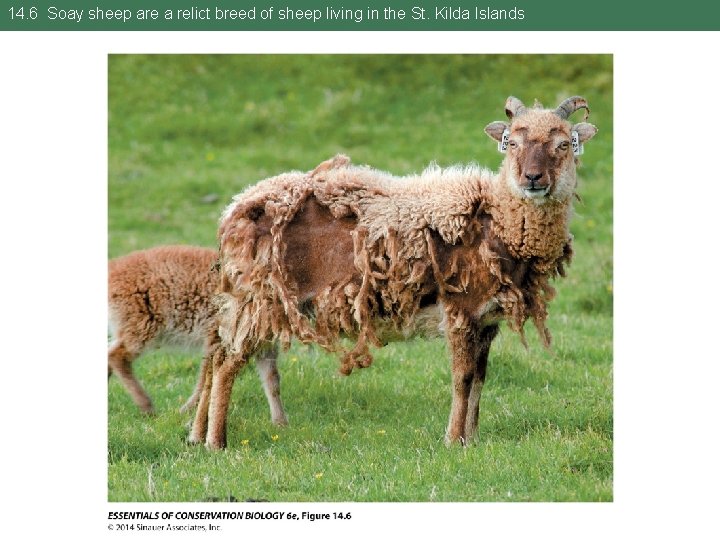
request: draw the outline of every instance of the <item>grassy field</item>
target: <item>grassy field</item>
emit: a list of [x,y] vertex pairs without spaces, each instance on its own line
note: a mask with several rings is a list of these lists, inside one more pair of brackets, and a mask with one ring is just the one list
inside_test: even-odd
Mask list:
[[233,194],[260,179],[290,169],[306,170],[339,151],[349,154],[355,163],[365,163],[400,174],[420,171],[432,159],[443,165],[474,160],[496,169],[502,158],[482,129],[490,121],[503,119],[504,100],[508,95],[552,105],[575,93],[587,98],[600,133],[588,143],[580,172],[580,197],[572,227],[577,255],[550,308],[549,326],[555,339],[551,351],[544,350],[528,324],[529,350],[523,348],[516,335],[505,329],[494,343],[481,408],[478,443],[466,448],[446,448],[442,441],[450,404],[450,379],[447,349],[441,340],[393,344],[377,352],[373,366],[345,378],[337,375],[338,360],[314,348],[296,345],[280,357],[283,398],[292,425],[281,429],[271,425],[266,402],[253,368],[247,369],[236,383],[229,417],[228,450],[214,453],[184,443],[190,416],[177,412],[194,385],[200,356],[194,352],[158,350],[136,361],[135,371],[155,402],[158,416],[143,418],[115,378],[110,380],[108,398],[108,500],[113,501],[198,501],[220,499],[287,501],[611,501],[613,496],[612,281],[612,57],[608,56],[556,55],[446,56],[224,56],[113,56],[109,57],[109,257],[160,244],[183,243],[214,246],[218,216]]

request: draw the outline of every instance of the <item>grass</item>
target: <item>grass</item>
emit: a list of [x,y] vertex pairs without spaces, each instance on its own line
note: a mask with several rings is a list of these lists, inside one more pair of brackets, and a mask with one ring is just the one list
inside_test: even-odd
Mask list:
[[373,366],[345,378],[337,375],[337,359],[311,347],[295,346],[280,358],[283,397],[292,425],[282,429],[273,427],[255,370],[248,368],[236,383],[229,418],[228,451],[214,453],[184,444],[189,416],[176,412],[194,387],[199,355],[170,349],[147,353],[134,368],[160,413],[151,419],[141,416],[116,380],[110,379],[108,401],[108,499],[112,501],[185,501],[262,499],[272,501],[610,501],[613,496],[612,321],[612,57],[606,56],[554,55],[445,56],[132,56],[109,58],[109,257],[167,242],[214,246],[217,218],[234,193],[257,180],[288,169],[306,170],[339,151],[348,153],[356,163],[366,163],[400,174],[421,170],[432,159],[443,165],[474,160],[496,169],[502,157],[482,130],[488,122],[502,118],[504,99],[512,93],[530,104],[536,97],[548,105],[575,93],[587,97],[600,132],[586,147],[573,228],[576,256],[565,280],[557,283],[558,297],[550,307],[553,349],[545,351],[528,325],[529,351],[506,328],[494,343],[482,402],[478,443],[466,448],[445,447],[442,440],[451,401],[447,349],[441,340],[393,344],[377,352]]

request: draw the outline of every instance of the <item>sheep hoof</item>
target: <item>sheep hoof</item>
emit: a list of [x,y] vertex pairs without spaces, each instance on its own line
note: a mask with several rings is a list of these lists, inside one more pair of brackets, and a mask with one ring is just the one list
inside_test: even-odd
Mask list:
[[156,416],[156,411],[155,411],[153,406],[151,405],[147,407],[142,407],[141,410],[142,415],[148,417],[152,417]]
[[456,438],[452,437],[451,437],[446,434],[445,439],[444,439],[446,447],[450,448],[456,445],[460,445],[460,446],[464,447],[466,446],[466,442],[465,438],[461,436]]
[[194,434],[194,433],[190,432],[190,433],[186,439],[187,444],[192,445],[198,445],[204,442],[204,438],[201,438]]
[[477,434],[473,434],[466,437],[463,441],[463,445],[466,446],[476,445],[478,440]]
[[209,450],[213,451],[224,450],[226,446],[226,444],[222,441],[213,442],[208,440],[205,444],[205,447]]

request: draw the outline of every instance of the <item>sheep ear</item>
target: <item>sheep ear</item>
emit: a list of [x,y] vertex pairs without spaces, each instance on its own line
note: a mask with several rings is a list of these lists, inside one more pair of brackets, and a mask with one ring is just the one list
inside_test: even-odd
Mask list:
[[503,134],[506,129],[509,129],[509,124],[505,122],[500,121],[496,121],[489,124],[485,127],[485,133],[495,140],[499,142],[502,140]]
[[590,139],[597,133],[598,129],[594,125],[587,123],[584,122],[576,124],[572,127],[572,130],[578,133],[580,143],[583,143]]

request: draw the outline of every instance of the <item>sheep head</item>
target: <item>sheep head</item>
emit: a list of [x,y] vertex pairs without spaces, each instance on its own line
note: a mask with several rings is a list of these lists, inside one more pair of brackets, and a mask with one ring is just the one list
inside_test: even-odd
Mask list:
[[573,125],[567,119],[579,109],[585,109],[585,121],[589,114],[589,108],[584,98],[577,96],[566,99],[555,109],[545,109],[538,102],[532,107],[527,107],[518,99],[511,96],[506,101],[505,110],[510,122],[493,122],[485,128],[486,133],[503,145],[502,151],[508,151],[504,162],[505,178],[512,192],[522,198],[530,199],[539,204],[549,199],[564,201],[573,195],[576,185],[575,167],[576,161],[573,149],[573,139],[574,133],[578,146],[591,138],[598,132],[596,127],[584,121]]

